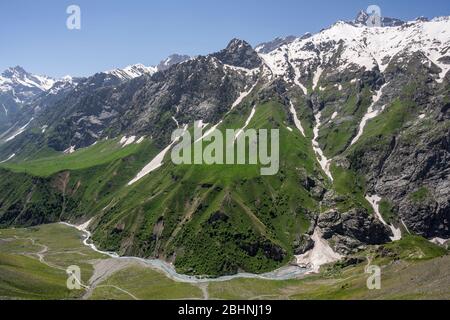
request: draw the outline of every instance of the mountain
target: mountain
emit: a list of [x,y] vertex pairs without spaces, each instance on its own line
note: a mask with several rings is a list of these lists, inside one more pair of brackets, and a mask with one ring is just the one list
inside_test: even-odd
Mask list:
[[[394,18],[385,17],[381,17],[381,26],[384,27],[396,27],[405,24],[405,22],[401,20]],[[360,25],[368,26],[369,21],[369,17],[370,17],[368,13],[364,11],[360,11],[354,21],[355,24]]]
[[127,67],[123,69],[117,69],[110,71],[108,71],[105,73],[116,77],[122,80],[130,80],[141,76],[146,74],[150,74],[150,75],[156,72],[158,68],[152,67],[147,67],[141,64],[136,64]]
[[22,106],[27,103],[31,102],[35,97],[51,88],[55,82],[54,79],[44,76],[40,76],[29,73],[19,66],[18,66],[5,70],[0,76],[0,133],[12,126],[16,121],[16,117],[20,116]]
[[261,60],[256,51],[246,42],[242,40],[237,39],[233,39],[224,50],[213,54],[212,56],[215,57],[223,63],[231,66],[244,68],[249,69],[253,69],[258,68],[261,64]]
[[162,71],[166,70],[172,66],[173,65],[184,62],[190,59],[191,59],[191,57],[187,55],[172,54],[167,58],[162,61],[158,64],[157,69],[158,71]]
[[[57,104],[65,98],[69,93],[78,91],[77,86],[82,84],[80,91],[92,93],[95,90],[122,84],[136,78],[156,73],[160,67],[147,67],[141,64],[136,64],[120,69],[116,69],[98,73],[90,77],[84,78],[75,78],[68,76],[58,80],[51,79],[47,77],[35,76],[28,73],[20,67],[11,68],[3,73],[13,80],[4,80],[4,96],[2,101],[2,93],[0,93],[0,103],[2,102],[4,116],[0,116],[0,139],[9,139],[8,134],[15,136],[14,132],[22,132],[21,128],[29,123],[31,119],[35,120],[39,114],[45,114],[49,105]],[[35,81],[40,85],[35,87],[26,87],[29,90],[27,99],[22,101],[17,98],[10,98],[20,89],[27,80],[31,86]],[[189,56],[173,55],[160,63],[161,68],[164,69],[168,67],[187,60]]]
[[[271,41],[262,43],[258,45],[255,47],[255,51],[258,53],[266,54],[282,46],[283,45],[288,44],[292,42],[298,38],[294,36],[288,36],[284,38],[278,37]],[[308,33],[302,36],[306,38],[311,36],[312,35]]]
[[[383,245],[412,233],[427,238],[449,239],[450,141],[450,16],[428,21],[421,19],[396,26],[368,28],[360,16],[359,23],[340,21],[316,34],[260,46],[254,49],[244,40],[234,39],[221,51],[189,59],[154,72],[141,67],[123,71],[99,73],[79,81],[76,86],[62,91],[50,100],[32,101],[33,118],[24,120],[0,136],[0,226],[33,225],[61,221],[88,223],[95,242],[100,248],[121,254],[163,259],[174,264],[179,272],[201,275],[224,275],[243,271],[257,273],[269,271],[289,262],[316,268],[318,263],[332,262],[373,245]],[[171,135],[177,127],[192,132],[196,119],[205,130],[217,129],[223,132],[229,128],[278,129],[280,133],[279,173],[273,176],[260,176],[261,165],[176,165],[170,161]],[[190,142],[208,147],[207,138]],[[323,259],[318,262],[312,258],[319,254]]]
[[1,74],[0,81],[0,92],[10,92],[13,94],[13,98],[19,102],[29,101],[36,94],[49,89],[53,86],[55,80],[45,76],[40,76],[31,74],[27,72],[19,66],[15,66],[17,67],[7,69]]

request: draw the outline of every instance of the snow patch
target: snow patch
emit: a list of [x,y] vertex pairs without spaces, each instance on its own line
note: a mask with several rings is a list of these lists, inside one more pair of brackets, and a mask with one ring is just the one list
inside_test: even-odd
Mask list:
[[[414,21],[398,27],[372,28],[361,25],[357,26],[343,22],[339,22],[328,28],[308,38],[298,38],[290,43],[281,46],[268,53],[259,55],[275,77],[285,77],[292,65],[298,80],[298,70],[308,70],[319,61],[323,64],[331,63],[337,56],[339,67],[336,71],[343,71],[353,67],[362,68],[368,71],[378,67],[380,71],[384,72],[393,58],[400,55],[421,52],[434,64],[441,69],[437,82],[441,83],[446,75],[450,70],[450,64],[446,64],[441,58],[447,54],[447,49],[450,45],[450,20],[450,19],[434,19],[428,22],[420,21]],[[320,73],[316,72],[314,83],[317,83]],[[336,56],[337,52],[341,55]]]
[[305,133],[300,120],[298,118],[297,113],[293,104],[291,100],[290,102],[290,111],[293,117],[294,122],[297,128],[301,133],[305,138]]
[[141,76],[145,74],[153,75],[153,74],[157,72],[157,68],[155,67],[149,67],[145,66],[142,64],[134,64],[136,65],[131,65],[126,67],[122,69],[118,69],[107,71],[104,73],[109,74],[115,76],[122,80],[130,80]]
[[19,135],[24,132],[29,125],[34,119],[35,118],[31,118],[27,124],[26,124],[22,127],[17,130],[13,135],[6,139],[6,142],[8,142],[14,139]]
[[11,155],[6,159],[0,162],[0,164],[3,163],[7,162],[13,158],[15,157],[15,153]]
[[325,239],[323,239],[322,234],[317,227],[311,239],[314,241],[314,248],[303,254],[295,256],[297,265],[302,267],[311,268],[310,273],[318,273],[321,266],[327,264],[335,262],[341,260],[342,256],[333,250]]
[[408,234],[412,234],[411,233],[408,228],[403,219],[401,219],[401,222],[403,226],[408,233]]
[[319,135],[319,131],[321,124],[321,112],[318,112],[315,116],[316,125],[315,126],[313,130],[314,137],[313,138],[312,142],[313,148],[317,156],[317,160],[319,163],[322,169],[330,179],[332,181],[334,181],[333,177],[330,170],[331,162],[331,160],[328,160],[324,154],[318,142]]
[[231,110],[232,110],[240,104],[243,100],[244,99],[252,92],[255,87],[256,87],[257,83],[256,83],[247,91],[243,91],[231,106]]
[[376,93],[373,97],[372,99],[372,103],[369,107],[366,113],[363,117],[360,123],[358,132],[357,134],[352,141],[350,145],[351,146],[355,144],[360,138],[363,134],[364,133],[364,129],[368,121],[376,117],[382,112],[384,111],[385,106],[381,106],[381,110],[375,110],[374,107],[377,102],[378,102],[382,95],[382,91],[387,84],[384,84]]
[[[128,183],[128,186],[130,186],[138,181],[150,173],[154,171],[163,165],[163,161],[165,156],[167,153],[175,143],[179,140],[181,136],[179,136],[170,144],[156,156],[137,174],[137,176]],[[185,125],[183,133],[187,130],[188,125]]]
[[220,122],[216,124],[206,131],[205,132],[201,137],[194,141],[196,142],[193,143],[196,143],[204,139],[208,136],[213,132],[215,131],[213,130],[217,130],[216,129],[223,121],[221,120]]
[[434,238],[429,241],[437,245],[441,245],[442,246],[446,244],[450,239],[445,239],[437,237]]
[[379,220],[381,222],[386,226],[388,226],[391,230],[393,235],[394,236],[390,237],[391,241],[396,241],[401,240],[402,236],[400,228],[396,228],[392,225],[388,225],[382,216],[379,210],[379,204],[382,198],[377,195],[372,195],[374,196],[366,196],[366,200],[370,203],[373,208],[375,213]]
[[143,136],[139,138],[136,142],[136,144],[140,144],[144,141],[145,137]]
[[316,88],[321,76],[323,72],[323,69],[320,67],[319,66],[314,74],[313,81],[313,88],[311,89],[315,90],[315,88]]
[[334,112],[331,117],[331,120],[333,120],[337,117],[338,113],[336,112]]
[[179,128],[179,124],[176,118],[172,116],[173,117],[171,117],[174,122],[176,123],[177,127],[178,128]]
[[257,73],[259,72],[259,68],[249,69],[241,67],[234,66],[226,64],[224,64],[224,69],[227,70],[227,69],[230,70],[241,72],[242,72],[248,75],[252,75]]
[[235,140],[239,137],[248,126],[250,123],[256,111],[256,104],[255,104],[252,109],[250,114],[245,123],[244,127],[243,127],[236,133]]
[[[300,72],[299,68],[294,67],[294,83],[299,87],[300,87],[304,94],[305,95],[309,94],[307,88],[299,81],[301,74],[300,76]],[[291,63],[292,64],[293,64],[292,60]]]
[[76,150],[75,151],[75,146],[71,146],[62,153],[67,154],[71,154],[75,152]]
[[122,143],[122,147],[125,147],[135,142],[136,140],[136,136],[131,136],[127,138],[126,138],[124,142]]

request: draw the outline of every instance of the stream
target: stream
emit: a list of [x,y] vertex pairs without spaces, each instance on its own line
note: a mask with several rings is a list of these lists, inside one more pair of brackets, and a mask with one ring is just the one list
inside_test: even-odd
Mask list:
[[303,276],[310,270],[308,269],[293,265],[284,266],[274,271],[262,274],[241,273],[213,278],[186,275],[177,273],[173,265],[165,261],[158,259],[147,259],[136,257],[132,257],[120,256],[116,253],[103,251],[99,250],[91,240],[91,233],[87,229],[91,221],[91,220],[79,226],[63,222],[61,224],[71,227],[83,232],[84,236],[83,244],[88,247],[97,252],[108,256],[113,259],[130,260],[130,262],[136,261],[150,267],[161,271],[169,278],[175,281],[187,283],[197,283],[220,282],[241,278],[269,280],[284,280],[297,279]]

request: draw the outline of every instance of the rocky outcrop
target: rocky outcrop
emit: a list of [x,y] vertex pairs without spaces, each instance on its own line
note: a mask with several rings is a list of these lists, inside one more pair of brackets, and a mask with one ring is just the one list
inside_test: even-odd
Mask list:
[[163,71],[168,69],[172,66],[176,64],[181,63],[190,59],[191,57],[187,55],[172,54],[167,58],[162,61],[158,64],[157,69],[159,71]]
[[364,209],[360,208],[356,208],[344,213],[340,213],[336,210],[331,210],[324,213],[320,214],[317,220],[317,227],[321,230],[324,239],[330,240],[331,243],[334,243],[334,248],[337,252],[346,253],[356,250],[363,245],[370,245],[381,244],[389,242],[390,230]]
[[210,55],[215,57],[223,63],[226,64],[237,67],[240,67],[248,69],[253,69],[257,68],[261,66],[262,62],[260,58],[254,49],[246,42],[238,39],[234,39],[228,44],[227,48],[217,53]]
[[378,195],[391,206],[391,214],[398,225],[402,224],[410,232],[429,238],[437,237],[448,238],[450,234],[450,200],[449,196],[450,186],[450,134],[448,118],[448,109],[445,107],[449,96],[445,88],[448,84],[444,81],[444,87],[438,86],[435,80],[441,70],[431,63],[423,63],[425,56],[419,52],[409,55],[400,55],[393,60],[384,75],[388,84],[384,88],[378,105],[386,105],[385,113],[390,114],[386,118],[390,124],[379,130],[379,135],[370,136],[349,153],[350,168],[366,176],[369,193]]
[[[145,75],[125,82],[120,78],[108,73],[99,73],[80,82],[74,91],[58,95],[58,99],[38,101],[47,107],[36,115],[30,128],[38,126],[37,132],[43,125],[47,126],[46,132],[41,135],[49,147],[58,151],[63,151],[72,146],[77,149],[91,145],[99,140],[123,135],[150,136],[162,147],[170,141],[171,133],[178,127],[174,119],[180,124],[188,124],[200,119],[205,123],[216,123],[221,119],[244,89],[256,82],[256,78],[251,74],[228,68],[214,56],[194,58],[181,64],[175,64],[168,69],[152,75]],[[234,53],[247,52],[248,45],[243,43],[240,50],[232,45],[229,52],[232,56],[224,55],[225,62],[230,63]],[[19,139],[7,150],[20,150],[22,143]],[[28,145],[30,141],[22,141]]]
[[314,242],[310,235],[309,234],[305,234],[303,235],[299,235],[294,243],[293,248],[294,246],[294,254],[296,255],[300,255],[305,253],[310,250],[314,247]]

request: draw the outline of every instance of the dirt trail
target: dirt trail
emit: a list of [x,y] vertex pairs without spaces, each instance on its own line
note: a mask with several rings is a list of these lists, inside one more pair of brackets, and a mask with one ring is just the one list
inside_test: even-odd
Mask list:
[[205,300],[209,300],[208,283],[200,283],[202,284],[198,284],[198,286],[201,290],[203,294],[203,299]]
[[[95,269],[94,273],[90,280],[90,285],[88,286],[84,285],[80,280],[76,280],[86,291],[82,298],[87,300],[91,295],[95,288],[106,287],[110,287],[120,291],[128,295],[135,300],[139,300],[136,296],[126,290],[114,285],[97,285],[108,278],[112,274],[130,265],[130,262],[113,259],[106,260],[102,260],[94,266],[101,265]],[[45,245],[36,242],[36,240],[32,238],[21,238],[15,235],[14,240],[23,240],[30,241],[33,246],[38,246],[42,248],[39,252],[24,252],[25,255],[37,256],[40,263],[41,263],[51,268],[56,269],[62,271],[66,273],[66,268],[55,265],[46,261],[44,256],[51,254],[49,251],[49,247]],[[83,255],[81,252],[71,252],[76,253]],[[118,260],[124,263],[117,264]],[[113,264],[108,263],[108,261],[113,261]]]
[[119,259],[115,259],[111,258],[109,259],[99,260],[94,263],[94,272],[89,281],[89,285],[86,292],[83,296],[83,299],[89,299],[96,288],[105,287],[112,287],[127,294],[136,300],[140,300],[131,293],[123,289],[116,286],[110,285],[99,285],[103,282],[109,278],[113,274],[121,270],[130,266],[130,261]]

